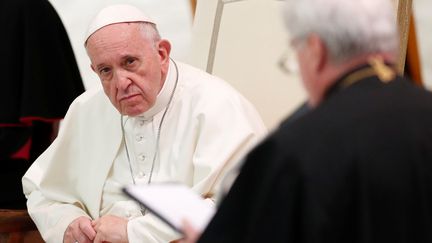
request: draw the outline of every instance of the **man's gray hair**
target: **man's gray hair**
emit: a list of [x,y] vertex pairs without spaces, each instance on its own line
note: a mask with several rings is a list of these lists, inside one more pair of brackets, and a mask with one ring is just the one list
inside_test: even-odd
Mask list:
[[142,34],[144,38],[150,41],[154,44],[154,47],[156,47],[157,42],[162,39],[161,38],[160,34],[156,27],[155,24],[145,22],[141,22],[139,27]]
[[395,9],[390,1],[386,0],[286,0],[284,15],[287,28],[293,40],[303,40],[310,34],[315,33],[322,39],[329,51],[329,60],[335,63],[341,63],[355,56],[363,54],[385,52],[397,55],[399,42],[395,13]]

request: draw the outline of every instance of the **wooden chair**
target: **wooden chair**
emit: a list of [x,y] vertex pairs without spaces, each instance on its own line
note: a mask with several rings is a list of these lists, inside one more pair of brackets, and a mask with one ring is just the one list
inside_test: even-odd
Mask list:
[[44,242],[35,225],[26,210],[14,210],[0,209],[0,243],[42,243]]

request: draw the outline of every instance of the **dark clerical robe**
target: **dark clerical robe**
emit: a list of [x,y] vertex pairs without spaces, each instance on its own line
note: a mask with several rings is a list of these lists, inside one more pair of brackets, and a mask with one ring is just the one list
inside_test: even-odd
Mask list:
[[320,105],[293,121],[289,120],[250,153],[235,183],[221,204],[217,213],[200,239],[200,243],[232,243],[322,242],[336,243],[373,242],[432,242],[432,94],[399,77],[388,83],[382,82],[374,75],[346,87],[336,84]]
[[48,147],[56,131],[54,128],[58,121],[64,117],[69,105],[77,96],[83,92],[84,88],[78,68],[67,34],[59,17],[54,9],[47,0],[6,0],[0,2],[0,21],[2,25],[2,36],[0,40],[0,81],[1,85],[0,106],[0,174],[0,208],[25,208],[25,200],[21,184],[21,179],[33,160]]

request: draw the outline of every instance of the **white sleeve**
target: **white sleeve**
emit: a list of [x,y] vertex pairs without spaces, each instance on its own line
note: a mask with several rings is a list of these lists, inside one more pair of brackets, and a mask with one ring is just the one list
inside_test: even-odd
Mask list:
[[54,163],[61,160],[60,152],[64,146],[62,141],[68,136],[68,131],[62,131],[54,142],[32,165],[28,170],[22,179],[23,189],[27,199],[27,204],[28,212],[35,223],[44,240],[49,243],[56,243],[63,242],[64,233],[69,224],[75,219],[81,216],[89,217],[87,213],[83,210],[84,206],[79,201],[69,194],[71,188],[65,188],[65,190],[52,190],[52,187],[46,186],[44,182],[49,181],[53,181],[58,178],[63,178],[65,182],[67,179],[63,172],[47,174],[47,171],[52,169]]
[[[170,227],[155,216],[150,213],[143,216],[139,217],[129,220],[127,228],[129,243],[140,243],[144,242],[148,243],[152,243],[169,242],[179,239],[183,236],[177,232]],[[211,208],[215,206],[214,202],[210,199],[204,199],[208,203]]]
[[33,220],[37,223],[38,229],[42,236],[44,240],[48,243],[56,243],[63,242],[64,233],[69,224],[78,217],[83,216],[90,218],[82,209],[72,204],[62,204],[54,202],[50,202],[43,197],[39,191],[34,191],[28,198],[28,205],[31,205],[31,210],[28,211]]
[[[103,179],[94,178],[104,178],[104,172],[100,172],[100,176],[96,174],[91,166],[99,168],[105,167],[109,168],[110,164],[104,165],[100,163],[88,163],[88,161],[100,161],[89,156],[90,152],[86,150],[93,141],[88,141],[78,134],[86,133],[84,124],[88,124],[89,117],[94,116],[89,110],[95,106],[88,106],[87,110],[82,111],[83,104],[88,100],[93,100],[94,95],[100,92],[96,90],[89,90],[73,102],[66,115],[58,135],[54,142],[48,148],[32,165],[23,177],[22,181],[24,193],[27,198],[27,206],[28,212],[45,241],[55,243],[63,242],[63,235],[68,225],[75,219],[81,216],[92,218],[97,216],[100,200],[97,193],[99,188],[103,186]],[[106,107],[104,100],[99,99],[101,104],[95,108]],[[108,147],[108,151],[113,150]]]

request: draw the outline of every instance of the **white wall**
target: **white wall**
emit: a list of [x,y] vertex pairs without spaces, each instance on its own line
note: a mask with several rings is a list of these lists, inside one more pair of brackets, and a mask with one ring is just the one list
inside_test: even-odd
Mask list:
[[305,100],[306,96],[304,90],[297,74],[288,75],[279,69],[277,63],[284,51],[292,51],[287,44],[288,38],[282,19],[281,13],[283,5],[283,1],[269,0],[199,0],[193,28],[193,35],[192,42],[194,47],[191,53],[191,63],[200,68],[225,79],[246,96],[254,105],[262,117],[266,126],[270,129],[277,127],[282,120]]
[[140,8],[157,22],[162,37],[170,40],[173,46],[171,56],[181,61],[184,60],[189,51],[190,45],[190,35],[192,22],[191,11],[189,0],[125,0],[121,1],[109,0],[49,0],[59,14],[68,33],[75,53],[80,71],[86,88],[89,88],[95,85],[99,85],[98,77],[94,74],[90,68],[90,62],[83,46],[83,40],[88,25],[99,10],[105,6],[112,4],[125,3],[131,4]]

